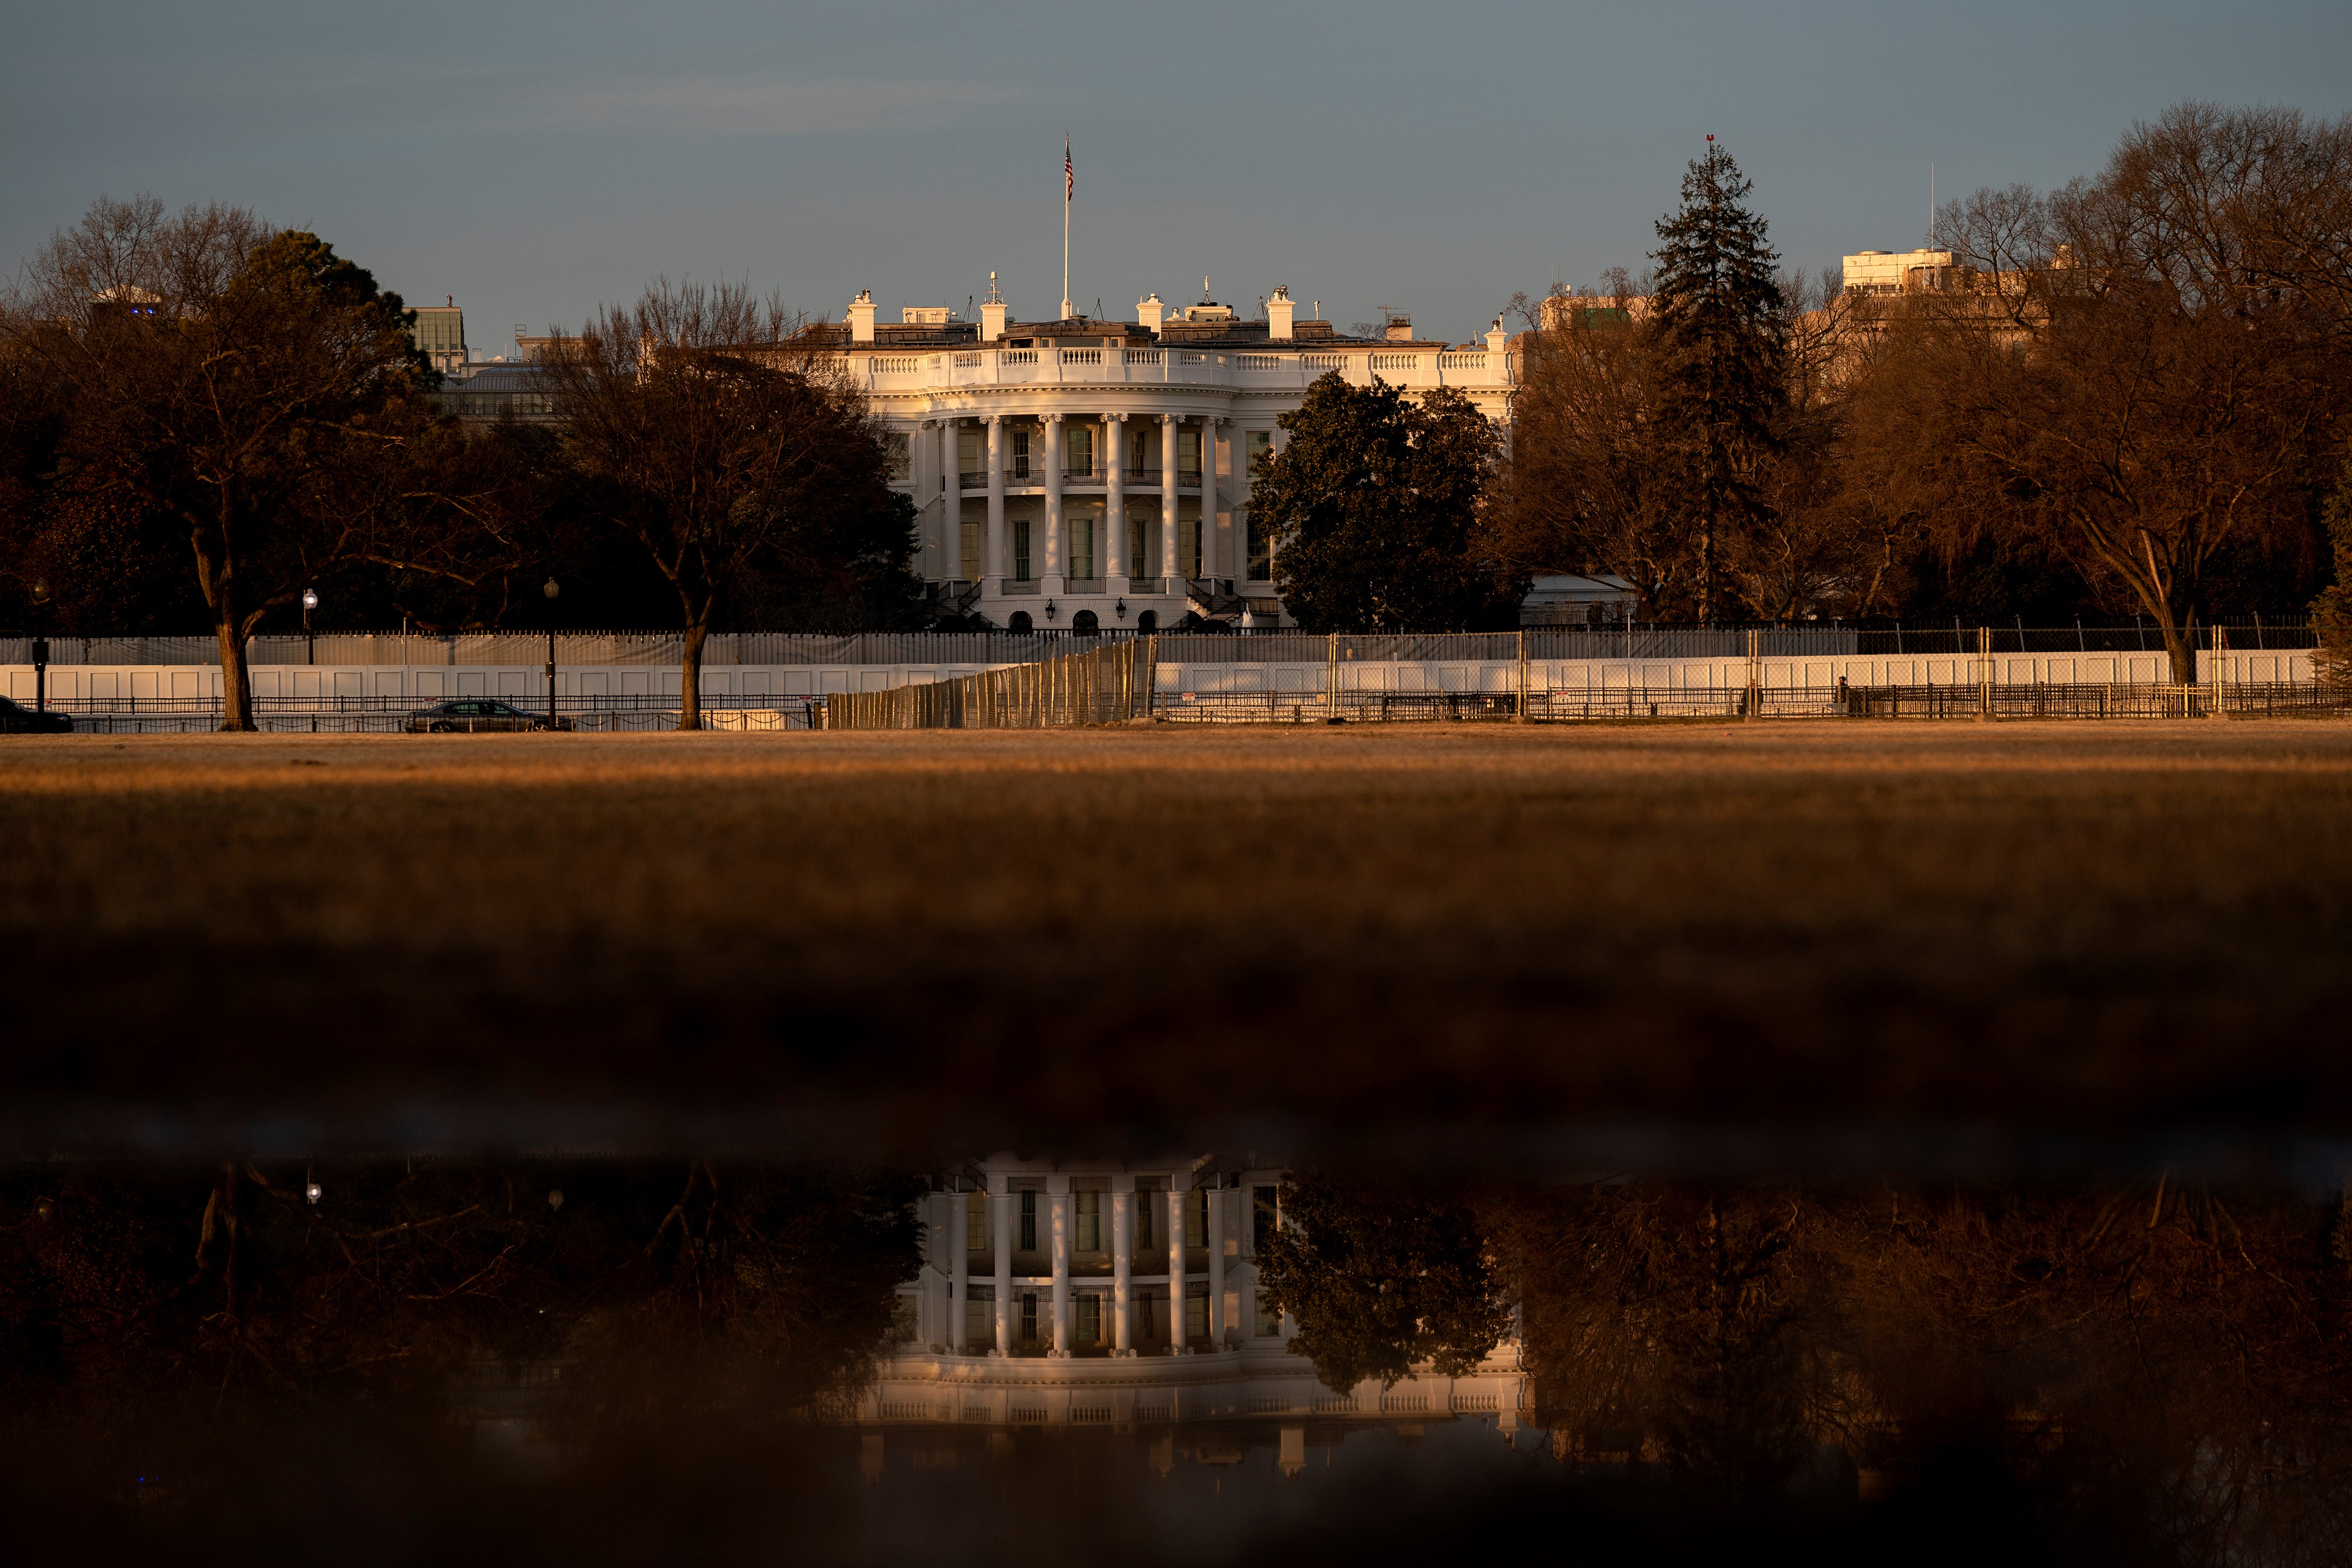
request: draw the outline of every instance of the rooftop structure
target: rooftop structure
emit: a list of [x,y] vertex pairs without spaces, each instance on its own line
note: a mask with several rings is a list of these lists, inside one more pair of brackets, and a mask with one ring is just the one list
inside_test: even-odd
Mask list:
[[413,310],[415,320],[409,331],[414,343],[427,358],[435,370],[446,373],[463,369],[468,361],[462,309],[454,306],[454,296],[444,296],[447,302],[444,307],[418,307]]

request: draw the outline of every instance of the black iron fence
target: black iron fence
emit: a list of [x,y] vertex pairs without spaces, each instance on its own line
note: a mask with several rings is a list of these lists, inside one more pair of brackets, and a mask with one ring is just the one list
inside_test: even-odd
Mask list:
[[[513,696],[454,699],[470,703],[499,702],[525,716],[524,723],[499,716],[436,712],[445,700],[394,696],[257,697],[253,704],[255,726],[265,733],[367,734],[411,731],[499,733],[542,727],[548,710],[543,695],[535,699]],[[50,698],[47,710],[67,715],[81,733],[203,733],[219,730],[226,712],[218,697],[143,697]],[[555,710],[562,727],[583,733],[673,729],[682,710],[677,695],[560,695]],[[778,695],[705,695],[699,705],[705,727],[718,729],[783,730],[822,728],[824,697]]]

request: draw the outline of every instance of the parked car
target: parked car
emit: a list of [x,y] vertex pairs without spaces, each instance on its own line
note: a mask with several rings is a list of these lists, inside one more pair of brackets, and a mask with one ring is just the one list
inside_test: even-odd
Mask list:
[[54,712],[38,712],[26,707],[5,696],[0,696],[0,733],[71,733],[74,727],[72,719],[68,715]]
[[441,702],[412,714],[404,727],[408,733],[508,732],[572,729],[572,722],[557,716],[551,724],[547,716],[522,710],[502,702],[486,698],[460,698]]

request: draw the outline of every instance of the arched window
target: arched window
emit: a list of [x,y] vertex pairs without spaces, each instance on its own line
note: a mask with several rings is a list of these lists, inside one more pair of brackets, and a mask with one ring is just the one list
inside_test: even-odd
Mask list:
[[1071,630],[1075,634],[1094,634],[1099,631],[1098,616],[1092,610],[1084,610],[1076,613],[1072,620]]
[[1032,617],[1026,611],[1016,611],[1010,615],[1007,630],[1017,632],[1027,632],[1033,630]]
[[1137,629],[1139,632],[1148,633],[1155,632],[1158,624],[1156,612],[1151,611],[1143,611],[1138,615]]

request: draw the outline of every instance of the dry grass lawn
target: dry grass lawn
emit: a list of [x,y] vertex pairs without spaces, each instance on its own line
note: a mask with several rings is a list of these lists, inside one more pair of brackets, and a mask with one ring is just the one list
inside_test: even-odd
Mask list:
[[98,1125],[74,1118],[135,1106],[338,1114],[381,1129],[392,1109],[562,1106],[629,1125],[771,1126],[779,1140],[1089,1142],[1219,1129],[1396,1137],[1607,1124],[1975,1124],[2100,1130],[2230,1124],[2341,1129],[2352,1110],[2352,726],[2277,723],[1361,729],[472,737],[7,737],[0,740],[0,914],[7,1084],[20,1139]]

